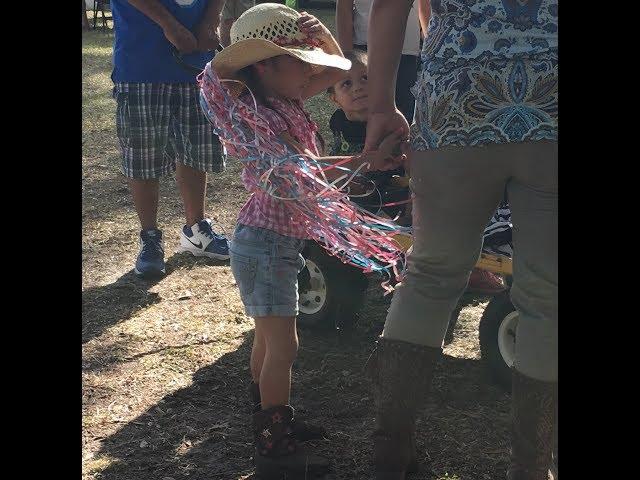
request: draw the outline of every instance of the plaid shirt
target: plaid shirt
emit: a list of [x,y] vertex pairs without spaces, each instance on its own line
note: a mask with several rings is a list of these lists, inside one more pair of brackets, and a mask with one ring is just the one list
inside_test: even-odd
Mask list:
[[[268,229],[289,237],[305,239],[309,237],[306,231],[306,225],[294,217],[289,207],[289,202],[276,199],[254,185],[243,170],[242,178],[245,188],[253,194],[239,212],[238,223],[250,226]],[[304,109],[301,101],[282,100],[273,98],[268,99],[273,108],[269,108],[263,105],[258,105],[258,112],[268,123],[273,132],[278,135],[286,131],[289,135],[315,155],[319,155],[316,143],[317,126]],[[250,106],[253,102],[248,94],[239,98]]]

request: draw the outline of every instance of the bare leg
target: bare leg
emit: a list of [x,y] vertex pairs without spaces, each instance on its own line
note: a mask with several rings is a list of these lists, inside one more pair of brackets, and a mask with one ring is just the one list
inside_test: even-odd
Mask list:
[[276,406],[289,404],[289,400],[291,384],[291,368],[297,354],[298,342],[295,317],[259,317],[255,319],[256,328],[264,337],[266,347],[259,382],[262,406],[263,410]]
[[157,218],[159,189],[159,181],[155,179],[150,180],[128,179],[129,185],[137,213],[143,230],[157,228]]
[[261,329],[256,328],[254,335],[254,338],[250,362],[252,378],[254,383],[259,384],[263,364],[266,351],[265,339]]
[[206,190],[206,173],[183,164],[176,163],[176,180],[178,184],[184,204],[186,225],[190,227],[204,218],[204,206]]

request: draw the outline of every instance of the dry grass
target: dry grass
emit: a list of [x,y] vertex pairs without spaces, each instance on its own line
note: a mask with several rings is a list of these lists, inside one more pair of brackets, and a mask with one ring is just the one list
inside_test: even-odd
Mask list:
[[[142,282],[130,273],[136,255],[139,226],[125,181],[120,174],[114,120],[115,103],[111,98],[110,72],[112,33],[98,30],[83,34],[83,480],[252,479],[252,454],[246,388],[249,379],[248,364],[253,324],[245,315],[228,264],[174,255],[182,219],[181,202],[173,179],[161,183],[160,225],[164,226],[169,274],[159,282]],[[505,470],[508,404],[506,395],[490,383],[478,360],[477,326],[483,304],[463,309],[455,342],[449,346],[434,381],[434,392],[420,418],[418,443],[424,465],[431,459],[432,473],[415,474],[414,479],[491,480],[500,478]],[[387,303],[373,281],[359,325],[353,331],[323,333],[301,331],[301,351],[294,372],[293,403],[301,414],[327,426],[329,438],[316,444],[319,451],[332,459],[332,470],[327,480],[372,479],[370,443],[372,416],[370,393],[361,370],[383,321]],[[209,178],[207,204],[211,217],[230,232],[246,194],[239,183],[239,164],[231,160],[227,172]],[[332,108],[321,96],[309,102],[309,108],[325,132]],[[333,27],[333,10],[311,10]]]

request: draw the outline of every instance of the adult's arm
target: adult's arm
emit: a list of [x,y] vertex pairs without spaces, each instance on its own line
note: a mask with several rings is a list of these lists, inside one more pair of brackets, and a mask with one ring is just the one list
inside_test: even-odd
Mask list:
[[387,135],[398,130],[403,131],[403,140],[409,137],[409,127],[405,118],[395,106],[395,97],[396,77],[400,59],[408,16],[413,0],[374,0],[370,14],[368,32],[368,73],[369,95],[369,113],[367,127],[367,134],[364,151],[375,150],[377,146]]
[[336,5],[336,17],[335,21],[336,23],[337,41],[344,52],[353,50],[353,10],[354,0],[337,0]]
[[421,29],[422,38],[426,38],[428,29],[428,26],[431,14],[430,0],[418,0],[418,13]]
[[149,18],[161,27],[166,38],[177,48],[179,52],[187,54],[197,50],[198,44],[196,37],[185,27],[157,0],[128,0],[130,4],[140,11]]
[[225,4],[225,0],[209,0],[204,15],[196,27],[195,34],[198,44],[198,51],[208,51],[217,49],[220,41],[217,31],[219,26],[221,12]]

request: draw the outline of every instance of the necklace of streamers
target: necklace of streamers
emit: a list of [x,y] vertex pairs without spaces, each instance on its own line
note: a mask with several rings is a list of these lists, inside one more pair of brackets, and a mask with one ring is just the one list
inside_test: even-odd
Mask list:
[[[307,234],[333,256],[366,272],[376,272],[384,274],[387,279],[381,284],[387,293],[393,290],[389,280],[400,281],[405,271],[405,255],[400,246],[392,237],[399,233],[410,233],[410,227],[402,227],[389,220],[370,213],[349,200],[347,185],[357,177],[364,164],[353,172],[341,165],[350,161],[350,157],[336,164],[323,163],[307,155],[298,153],[275,135],[264,118],[259,115],[254,96],[253,107],[232,96],[222,82],[243,83],[236,80],[221,80],[208,63],[197,79],[201,88],[200,103],[215,132],[226,145],[232,145],[244,165],[245,173],[254,185],[271,196],[286,203],[292,219],[304,226]],[[324,173],[331,169],[337,169],[343,174],[331,182]]]

